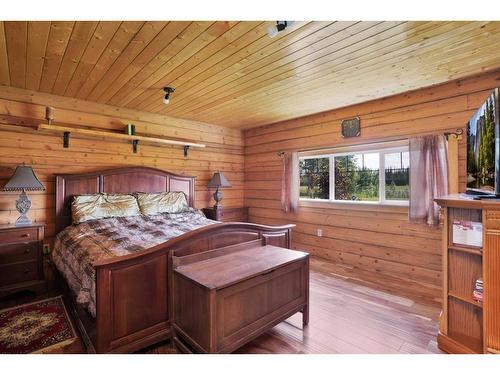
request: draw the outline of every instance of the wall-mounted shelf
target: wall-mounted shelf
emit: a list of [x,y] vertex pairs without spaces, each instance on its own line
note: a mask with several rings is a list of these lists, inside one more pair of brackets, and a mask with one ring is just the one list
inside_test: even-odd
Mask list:
[[62,134],[63,136],[63,143],[64,147],[69,147],[69,140],[71,135],[78,135],[84,137],[97,137],[105,139],[128,141],[132,142],[133,152],[137,152],[137,147],[139,142],[147,144],[161,145],[162,144],[167,145],[182,146],[184,149],[184,156],[186,156],[190,147],[202,148],[206,145],[187,141],[176,140],[137,135],[130,135],[110,132],[108,131],[86,129],[48,124],[41,124],[37,127],[39,131],[43,131]]

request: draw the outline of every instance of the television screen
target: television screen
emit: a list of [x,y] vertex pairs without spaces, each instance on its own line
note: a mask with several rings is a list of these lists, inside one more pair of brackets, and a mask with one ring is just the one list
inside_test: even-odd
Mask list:
[[500,190],[500,184],[495,184],[497,177],[500,178],[498,174],[497,166],[499,154],[497,140],[499,136],[498,99],[498,89],[495,89],[469,121],[467,125],[467,188],[475,191],[496,194],[495,187]]

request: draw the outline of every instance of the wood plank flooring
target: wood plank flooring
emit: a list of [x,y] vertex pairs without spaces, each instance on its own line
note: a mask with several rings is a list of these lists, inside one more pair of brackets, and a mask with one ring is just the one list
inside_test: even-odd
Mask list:
[[411,299],[392,293],[383,292],[364,285],[355,280],[332,275],[323,271],[318,271],[318,264],[314,264],[311,274],[311,286],[310,295],[311,301],[309,326],[302,330],[300,313],[293,317],[239,350],[238,353],[320,353],[325,354],[340,353],[369,354],[394,353],[439,353],[436,344],[437,322],[440,307],[421,304],[417,298]]
[[[237,353],[280,353],[297,354],[302,353],[341,354],[432,353],[441,353],[436,344],[436,338],[440,308],[440,303],[419,294],[417,283],[414,287],[415,293],[401,293],[398,288],[400,280],[371,272],[361,271],[323,260],[314,257],[311,261],[310,310],[310,324],[302,330],[301,315],[297,314],[272,329],[238,350]],[[176,353],[168,341],[146,349],[140,352],[151,354],[165,354]],[[15,303],[2,301],[0,309]]]
[[[238,350],[239,354],[254,353],[280,353],[297,354],[301,353],[338,354],[433,353],[442,353],[437,347],[436,340],[440,302],[421,296],[418,291],[418,285],[414,285],[415,294],[406,293],[402,294],[397,290],[400,280],[369,272],[362,272],[313,257],[311,261],[310,286],[310,323],[303,331],[300,312]],[[147,353],[172,353],[172,348],[167,344],[161,344],[143,351]]]

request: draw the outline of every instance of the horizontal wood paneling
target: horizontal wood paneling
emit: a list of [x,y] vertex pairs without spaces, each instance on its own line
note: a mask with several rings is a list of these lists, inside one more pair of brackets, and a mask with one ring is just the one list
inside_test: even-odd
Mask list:
[[[274,21],[186,21],[0,21],[0,84],[8,85],[138,110],[163,114],[237,128],[249,128],[367,101],[496,69],[500,66],[496,45],[500,42],[500,21],[298,21],[271,39],[267,34],[267,28],[274,25]],[[176,87],[168,107],[162,103],[164,86]]]
[[[224,205],[228,207],[243,206],[244,174],[244,144],[241,131],[203,123],[120,108],[3,86],[0,91],[0,187],[5,184],[17,165],[24,163],[32,166],[46,188],[45,192],[29,192],[33,204],[29,215],[34,221],[47,223],[46,237],[51,238],[54,233],[55,189],[55,173],[76,173],[128,166],[148,166],[181,174],[197,176],[195,207],[201,208],[212,204],[211,195],[206,186],[214,171],[223,170],[233,187],[224,191]],[[188,157],[184,158],[182,147],[166,146],[139,145],[137,154],[133,154],[131,144],[124,142],[112,142],[99,139],[86,139],[70,138],[70,148],[63,148],[61,136],[38,132],[34,127],[44,121],[46,105],[54,106],[55,123],[92,126],[104,129],[122,129],[126,123],[135,123],[137,133],[189,139],[205,143],[207,147],[203,149],[190,149]],[[18,216],[15,205],[18,192],[0,192],[0,224],[14,223]]]
[[[310,205],[300,208],[299,213],[285,213],[280,210],[281,161],[276,152],[321,148],[405,138],[422,134],[440,133],[458,128],[464,128],[469,118],[489,94],[492,88],[500,86],[500,71],[469,78],[335,110],[246,130],[245,135],[245,203],[249,208],[250,221],[269,224],[296,223],[292,246],[307,250],[313,254],[359,270],[372,271],[425,285],[438,299],[441,283],[441,229],[408,223],[407,208],[395,207],[372,208],[365,206],[347,205]],[[361,137],[344,140],[339,133],[342,119],[359,116],[361,120]],[[465,138],[459,142],[459,182],[461,191],[465,190]],[[317,237],[317,229],[322,229],[323,237]],[[414,285],[406,282],[401,285]]]

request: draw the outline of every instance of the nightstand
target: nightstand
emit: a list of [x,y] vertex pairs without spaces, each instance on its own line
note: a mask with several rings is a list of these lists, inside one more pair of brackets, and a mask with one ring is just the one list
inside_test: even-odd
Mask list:
[[207,218],[212,220],[226,222],[248,222],[248,207],[230,208],[217,207],[219,208],[212,207],[207,208],[202,208],[203,212]]
[[35,292],[41,292],[46,290],[46,284],[43,272],[43,252],[44,224],[33,223],[33,224],[20,227],[4,225],[0,227],[0,297],[22,290],[29,290]]

